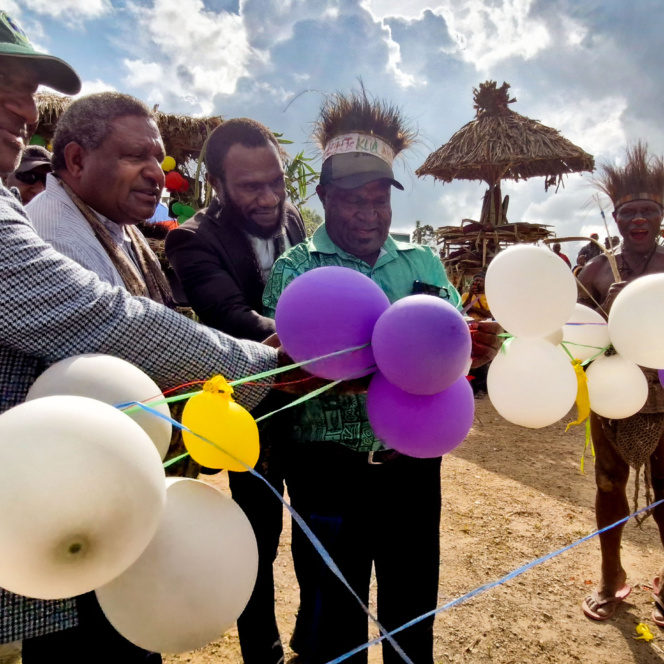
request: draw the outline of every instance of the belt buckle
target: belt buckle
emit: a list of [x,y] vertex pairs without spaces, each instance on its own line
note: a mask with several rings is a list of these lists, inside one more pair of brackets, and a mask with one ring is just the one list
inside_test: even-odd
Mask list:
[[383,465],[383,461],[374,460],[374,451],[370,451],[368,454],[368,464],[371,465]]

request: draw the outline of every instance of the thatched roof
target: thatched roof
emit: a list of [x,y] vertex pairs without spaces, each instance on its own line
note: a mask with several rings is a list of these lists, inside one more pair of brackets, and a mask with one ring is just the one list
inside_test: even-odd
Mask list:
[[450,182],[455,179],[482,180],[491,185],[502,179],[512,179],[517,180],[540,176],[547,177],[547,185],[559,183],[563,175],[575,172],[592,171],[594,167],[594,157],[566,139],[556,130],[512,111],[507,105],[517,100],[509,98],[509,86],[506,82],[498,89],[494,81],[488,81],[474,90],[476,118],[457,131],[447,143],[431,154],[416,172],[418,176],[431,175],[444,182]]
[[[171,156],[180,164],[190,158],[197,160],[206,137],[224,120],[219,116],[199,118],[175,114],[167,114],[157,110],[157,122],[163,139],[167,154]],[[58,119],[70,103],[72,98],[66,96],[50,93],[38,93],[37,101],[40,117],[36,132],[49,143],[52,139]]]

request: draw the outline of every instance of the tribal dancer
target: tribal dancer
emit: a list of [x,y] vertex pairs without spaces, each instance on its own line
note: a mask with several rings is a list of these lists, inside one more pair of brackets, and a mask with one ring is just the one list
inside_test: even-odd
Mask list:
[[[580,274],[580,282],[586,290],[587,298],[580,301],[607,314],[618,293],[630,282],[644,275],[664,272],[664,248],[658,242],[664,211],[664,162],[661,157],[648,156],[647,145],[639,143],[626,150],[627,158],[626,166],[602,165],[598,187],[610,197],[614,205],[613,215],[622,238],[622,245],[616,257],[622,281],[615,283],[607,257],[602,254],[589,262]],[[610,420],[591,413],[591,431],[596,454],[596,514],[598,529],[620,520],[630,513],[626,490],[630,466],[636,470],[636,493],[640,468],[644,468],[647,500],[651,502],[651,487],[656,500],[664,498],[664,392],[655,371],[644,369],[649,385],[649,394],[645,406],[634,416],[618,420]],[[621,563],[620,550],[623,525],[600,535],[602,568],[600,585],[583,601],[582,608],[587,616],[595,620],[606,620],[612,617],[621,601],[627,597],[631,589],[626,583],[626,573]],[[652,620],[664,628],[664,594],[660,586],[664,568],[653,582],[656,602]],[[664,543],[664,505],[652,510]]]

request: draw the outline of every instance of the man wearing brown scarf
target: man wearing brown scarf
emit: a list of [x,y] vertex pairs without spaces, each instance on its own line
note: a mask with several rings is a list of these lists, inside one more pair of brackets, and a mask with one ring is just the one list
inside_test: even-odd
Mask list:
[[53,142],[53,175],[48,175],[45,193],[30,205],[29,212],[39,235],[56,249],[99,275],[104,281],[123,287],[133,295],[145,296],[168,306],[171,302],[170,289],[157,260],[141,233],[134,225],[149,218],[153,215],[164,185],[164,174],[160,165],[165,155],[162,140],[151,110],[137,99],[125,94],[107,92],[87,96],[72,102],[60,119]]

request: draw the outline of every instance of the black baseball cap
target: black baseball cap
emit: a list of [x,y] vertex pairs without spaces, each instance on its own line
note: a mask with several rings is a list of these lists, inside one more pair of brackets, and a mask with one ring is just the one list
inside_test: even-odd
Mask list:
[[51,166],[51,153],[44,147],[36,145],[28,145],[23,153],[19,167],[16,170],[16,172],[26,172],[41,166]]
[[30,60],[39,75],[39,83],[64,94],[73,95],[79,93],[82,85],[80,79],[72,67],[62,60],[53,56],[35,51],[23,30],[6,12],[0,10],[0,55],[25,58]]
[[403,185],[396,180],[391,166],[384,160],[376,156],[360,152],[350,152],[343,154],[334,154],[324,161],[321,171],[320,180],[321,185],[331,184],[343,189],[355,189],[377,180],[387,180],[392,185],[400,190],[404,189]]

